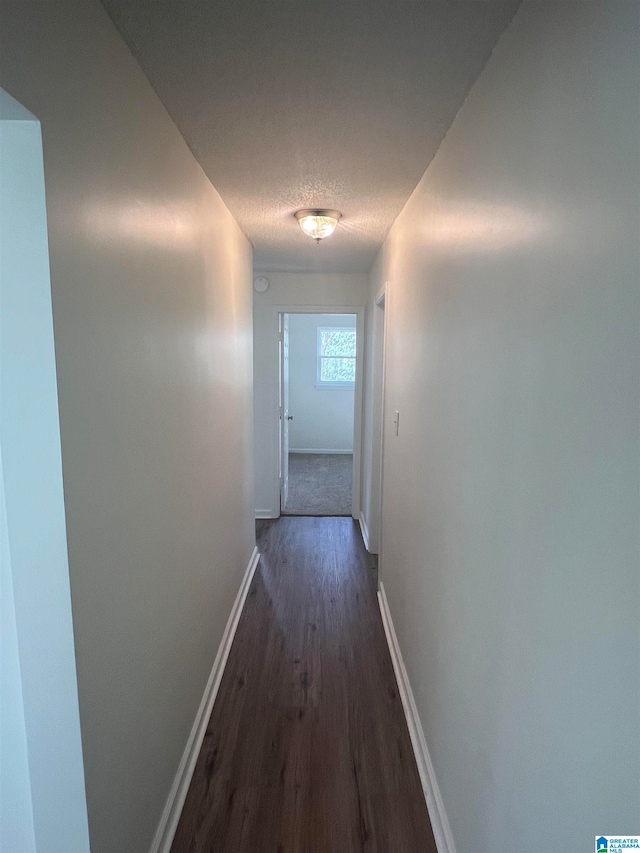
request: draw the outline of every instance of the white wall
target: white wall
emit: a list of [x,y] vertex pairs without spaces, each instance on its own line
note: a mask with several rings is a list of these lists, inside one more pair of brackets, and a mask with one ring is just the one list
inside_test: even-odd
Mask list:
[[317,385],[317,337],[320,326],[355,328],[356,322],[355,315],[343,314],[298,314],[292,313],[289,320],[290,363],[289,382],[290,397],[289,408],[293,418],[290,425],[290,452],[334,451],[341,452],[353,452],[354,407],[355,387],[322,388]]
[[89,847],[70,595],[63,492],[41,135],[38,121],[0,89],[0,583],[1,587],[0,656],[0,849],[9,853],[87,853]]
[[41,120],[43,138],[52,292],[71,587],[90,836],[92,853],[143,853],[148,850],[200,702],[228,616],[253,547],[251,248],[197,163],[97,0],[3,2],[0,35],[0,79],[5,88]]
[[254,293],[254,400],[255,500],[256,515],[264,517],[277,517],[279,513],[278,461],[278,419],[277,404],[278,368],[277,307],[320,307],[350,309],[365,305],[368,297],[368,276],[355,274],[291,274],[254,271],[255,276],[263,275],[268,278],[271,287],[264,293]]
[[[459,853],[505,850],[532,853],[543,846],[577,853],[588,848],[597,833],[637,832],[640,795],[639,606],[639,251],[639,21],[637,0],[525,1],[385,243],[371,282],[371,295],[390,281],[382,576],[431,755]],[[399,437],[391,430],[394,409],[401,411]]]

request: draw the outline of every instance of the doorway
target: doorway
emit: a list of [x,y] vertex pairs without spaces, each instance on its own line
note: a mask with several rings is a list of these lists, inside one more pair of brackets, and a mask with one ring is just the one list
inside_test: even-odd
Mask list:
[[32,853],[36,850],[89,850],[89,842],[70,591],[62,470],[41,127],[37,119],[0,87],[0,136],[2,140],[0,215],[0,360],[2,364],[2,393],[0,400],[0,587],[2,591],[0,618],[0,694],[3,700],[0,726],[3,808],[0,844],[4,849]]
[[358,332],[359,318],[356,308],[349,311],[300,309],[279,312],[279,404],[278,408],[279,444],[280,512],[285,515],[334,516],[353,516],[359,500],[360,443],[358,439],[360,426],[359,409],[361,394],[361,336]]

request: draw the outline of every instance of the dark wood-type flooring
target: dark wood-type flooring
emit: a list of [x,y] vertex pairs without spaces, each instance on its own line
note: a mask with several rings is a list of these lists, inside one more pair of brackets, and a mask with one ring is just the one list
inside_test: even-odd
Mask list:
[[377,603],[374,575],[358,529],[351,518],[286,517],[260,524],[258,542],[261,557],[243,611],[172,848],[173,853],[435,853],[436,849]]

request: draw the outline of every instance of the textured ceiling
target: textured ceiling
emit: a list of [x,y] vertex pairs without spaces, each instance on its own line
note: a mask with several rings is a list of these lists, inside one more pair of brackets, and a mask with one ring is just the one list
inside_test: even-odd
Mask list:
[[[515,12],[520,0],[208,0],[102,0],[105,7],[208,176],[255,247],[254,264],[262,270],[301,272],[367,272],[392,222],[416,186],[496,42]],[[292,213],[311,205],[341,209],[344,218],[334,235],[318,246],[301,232]]]

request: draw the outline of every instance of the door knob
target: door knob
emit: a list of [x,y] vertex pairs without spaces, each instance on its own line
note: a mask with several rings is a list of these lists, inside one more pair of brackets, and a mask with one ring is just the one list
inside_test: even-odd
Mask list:
[[292,419],[293,421],[293,416],[291,415],[287,415],[287,420],[291,421]]

